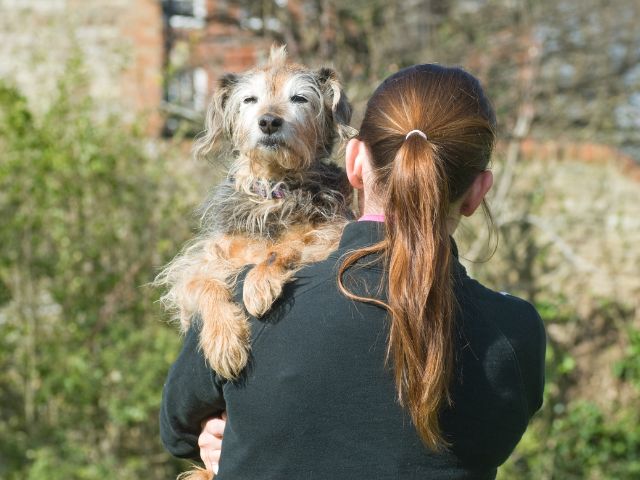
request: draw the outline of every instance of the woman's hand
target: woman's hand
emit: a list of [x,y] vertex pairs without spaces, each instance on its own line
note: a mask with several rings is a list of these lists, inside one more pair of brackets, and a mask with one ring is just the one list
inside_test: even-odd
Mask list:
[[217,474],[221,452],[223,435],[227,417],[226,412],[223,412],[220,418],[214,417],[205,420],[202,425],[203,429],[198,439],[198,444],[200,448],[200,456],[208,470],[212,471]]

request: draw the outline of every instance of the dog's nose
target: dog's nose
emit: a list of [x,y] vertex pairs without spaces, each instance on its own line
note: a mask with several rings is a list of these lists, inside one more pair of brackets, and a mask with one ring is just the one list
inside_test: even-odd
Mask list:
[[269,114],[265,114],[260,116],[258,122],[260,128],[263,133],[270,135],[278,131],[278,129],[283,125],[283,118],[279,117]]

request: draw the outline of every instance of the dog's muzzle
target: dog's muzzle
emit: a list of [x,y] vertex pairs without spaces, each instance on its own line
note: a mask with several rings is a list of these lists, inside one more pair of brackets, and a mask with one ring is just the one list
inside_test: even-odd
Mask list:
[[277,132],[283,124],[284,122],[283,118],[270,114],[265,114],[260,116],[258,120],[258,124],[262,132],[268,135],[271,135]]
[[285,144],[284,143],[281,138],[279,138],[269,135],[271,136],[265,136],[260,139],[258,143],[260,146],[265,147],[269,149],[275,149]]

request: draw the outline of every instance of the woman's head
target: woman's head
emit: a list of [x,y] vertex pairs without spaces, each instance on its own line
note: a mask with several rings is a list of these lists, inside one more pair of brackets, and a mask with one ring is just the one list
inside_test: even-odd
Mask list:
[[[386,236],[381,243],[354,253],[345,259],[341,273],[366,254],[383,252],[388,273],[388,300],[386,304],[391,316],[388,355],[393,364],[399,399],[409,410],[420,435],[429,447],[437,449],[447,444],[439,427],[439,412],[449,400],[449,388],[454,364],[454,305],[449,214],[453,205],[464,215],[472,214],[493,182],[487,169],[495,139],[495,115],[477,80],[462,69],[430,65],[417,65],[402,70],[388,78],[377,88],[368,103],[359,134],[348,146],[346,162],[350,180],[356,188],[365,188],[365,213],[384,213]],[[348,292],[341,283],[344,292],[353,298],[357,298]]]
[[[368,102],[358,137],[351,142],[347,154],[347,165],[353,185],[362,189],[361,181],[366,181],[365,191],[369,200],[389,208],[392,178],[409,190],[424,190],[424,183],[433,184],[433,174],[438,174],[443,204],[461,203],[481,172],[484,176],[482,185],[477,185],[482,192],[481,199],[491,185],[492,178],[487,168],[495,140],[495,114],[477,79],[462,69],[429,64],[407,67],[387,78],[376,90]],[[473,213],[461,205],[463,214]],[[363,157],[368,164],[360,162]]]

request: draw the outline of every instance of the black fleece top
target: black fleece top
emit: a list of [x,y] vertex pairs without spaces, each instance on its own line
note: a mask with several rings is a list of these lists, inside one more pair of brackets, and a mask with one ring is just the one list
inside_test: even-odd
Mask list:
[[[241,381],[225,383],[208,366],[198,348],[198,321],[187,334],[182,351],[170,371],[164,387],[160,420],[161,437],[165,446],[174,456],[199,459],[197,440],[203,419],[228,411],[218,480],[379,479],[492,479],[517,444],[533,414],[541,407],[544,382],[545,332],[536,310],[524,300],[490,290],[469,277],[456,258],[454,262],[455,293],[460,309],[457,319],[455,378],[452,387],[453,406],[441,412],[441,427],[451,446],[447,452],[435,454],[424,447],[406,410],[397,403],[392,370],[385,360],[389,318],[382,308],[350,300],[340,293],[335,280],[341,256],[351,250],[374,243],[383,237],[383,226],[375,222],[353,222],[345,228],[339,249],[326,260],[303,268],[265,318],[252,319],[252,357]],[[379,262],[365,262],[349,270],[348,285],[357,292],[379,295],[377,287],[385,277]]]

